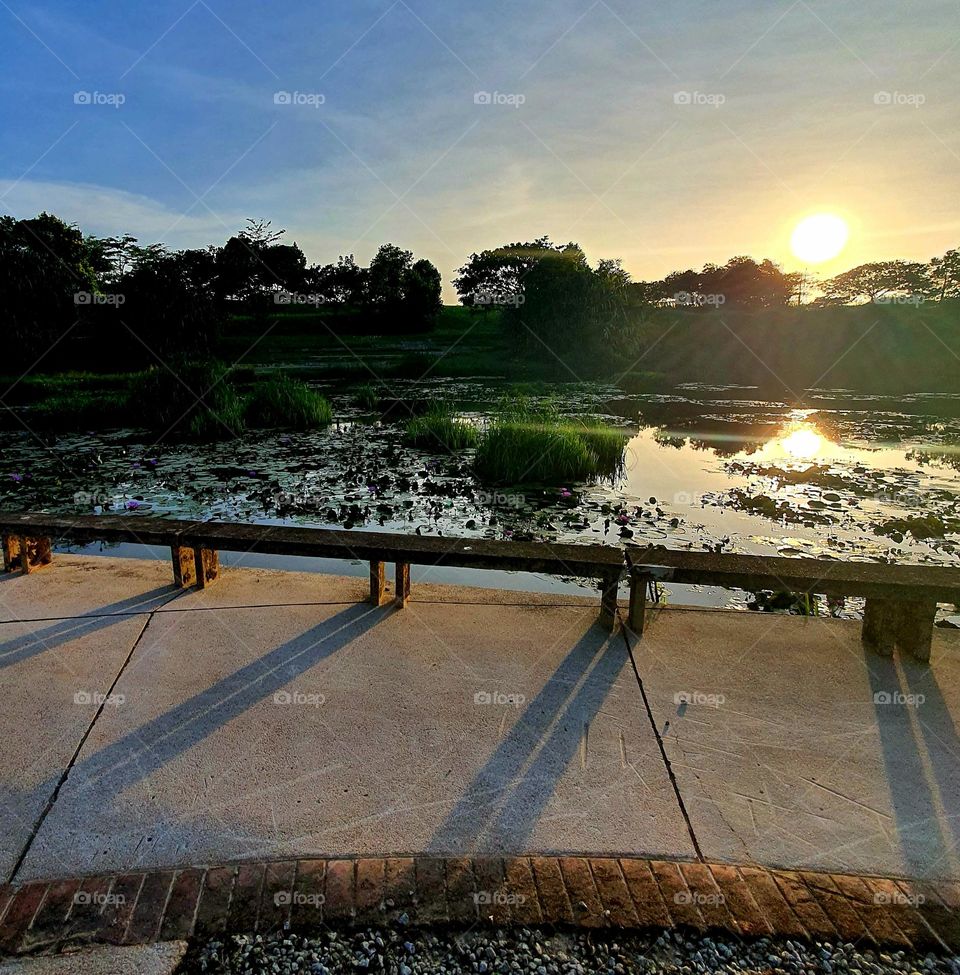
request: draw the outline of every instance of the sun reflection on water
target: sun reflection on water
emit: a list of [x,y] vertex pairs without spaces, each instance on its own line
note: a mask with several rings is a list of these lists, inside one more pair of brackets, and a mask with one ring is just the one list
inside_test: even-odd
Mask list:
[[800,425],[792,428],[789,433],[778,438],[777,446],[792,459],[799,460],[813,460],[822,452],[825,445],[824,437],[811,425]]

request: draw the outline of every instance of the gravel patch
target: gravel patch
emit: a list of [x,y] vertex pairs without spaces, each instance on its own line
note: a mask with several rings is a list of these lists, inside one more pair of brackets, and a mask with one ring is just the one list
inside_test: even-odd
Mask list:
[[180,971],[184,973],[299,975],[322,975],[351,972],[382,972],[391,975],[435,975],[439,973],[502,973],[534,975],[627,975],[631,973],[785,973],[799,975],[960,975],[960,956],[859,949],[850,944],[808,943],[763,938],[750,941],[680,932],[638,933],[557,932],[528,929],[410,930],[401,925],[397,928],[374,928],[326,932],[310,937],[291,935],[265,939],[260,936],[238,936],[194,946]]

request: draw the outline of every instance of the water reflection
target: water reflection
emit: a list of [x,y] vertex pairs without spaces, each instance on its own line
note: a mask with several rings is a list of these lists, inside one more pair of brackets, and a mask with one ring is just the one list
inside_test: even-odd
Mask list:
[[778,441],[778,446],[788,457],[798,460],[813,460],[821,451],[824,445],[824,439],[813,426],[803,425],[793,429]]
[[[412,401],[443,400],[472,422],[487,421],[504,403],[503,386],[475,381],[468,384],[419,383],[392,418],[361,416],[349,391],[328,390],[340,422],[328,430],[306,433],[260,433],[217,445],[154,443],[138,431],[52,436],[43,444],[22,432],[0,430],[0,508],[73,512],[137,510],[151,514],[522,540],[620,544],[627,539],[679,548],[902,561],[960,563],[960,398],[907,401],[875,398],[817,400],[817,409],[798,409],[785,402],[755,398],[754,391],[685,389],[673,394],[625,395],[615,388],[554,383],[528,396],[533,405],[559,403],[571,418],[599,419],[629,435],[624,472],[611,480],[521,487],[486,485],[476,478],[471,450],[439,455],[406,446],[401,431]],[[907,519],[925,518],[919,535]]]

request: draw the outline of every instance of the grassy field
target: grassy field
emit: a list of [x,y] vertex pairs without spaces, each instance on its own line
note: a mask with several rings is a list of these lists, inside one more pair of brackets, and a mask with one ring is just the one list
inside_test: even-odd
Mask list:
[[537,369],[536,363],[518,362],[496,311],[476,312],[457,306],[446,306],[432,332],[410,335],[378,335],[350,333],[349,328],[337,328],[350,321],[312,312],[285,313],[259,323],[249,318],[238,318],[229,326],[219,352],[226,361],[240,361],[260,367],[280,367],[309,374],[314,378],[324,377],[374,381],[377,376],[401,376],[415,379],[424,376],[526,376]]
[[627,388],[648,388],[652,377],[672,382],[732,383],[758,386],[762,389],[800,391],[812,387],[844,388],[864,392],[960,391],[960,300],[920,305],[880,304],[830,308],[786,307],[757,313],[727,309],[704,311],[654,310],[634,336],[636,360],[622,381]]
[[580,347],[563,347],[519,355],[497,312],[477,312],[455,306],[445,307],[434,331],[410,337],[338,333],[344,322],[314,313],[285,313],[271,322],[235,321],[221,351],[224,359],[262,367],[282,367],[317,376],[365,381],[377,377],[465,376],[501,377],[509,379],[600,379],[620,381],[627,389],[665,388],[680,382],[729,383],[758,386],[766,390],[800,390],[814,386],[842,387],[865,392],[960,391],[960,301],[921,305],[881,304],[834,308],[784,307],[759,312],[731,309],[700,310],[652,309],[590,362]]

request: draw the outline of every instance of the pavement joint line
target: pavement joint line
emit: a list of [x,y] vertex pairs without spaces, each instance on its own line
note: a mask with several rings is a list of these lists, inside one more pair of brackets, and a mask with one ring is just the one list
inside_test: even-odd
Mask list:
[[667,754],[662,737],[657,727],[641,676],[634,655],[630,640],[631,632],[621,616],[620,621],[620,630],[640,692],[642,701],[661,755],[663,762],[699,863],[706,862],[697,837],[670,760]]
[[61,790],[76,762],[97,721],[104,710],[109,699],[128,665],[148,628],[157,610],[149,613],[129,652],[120,667],[76,747],[39,816],[10,874],[9,883],[14,882],[45,820],[53,808]]

